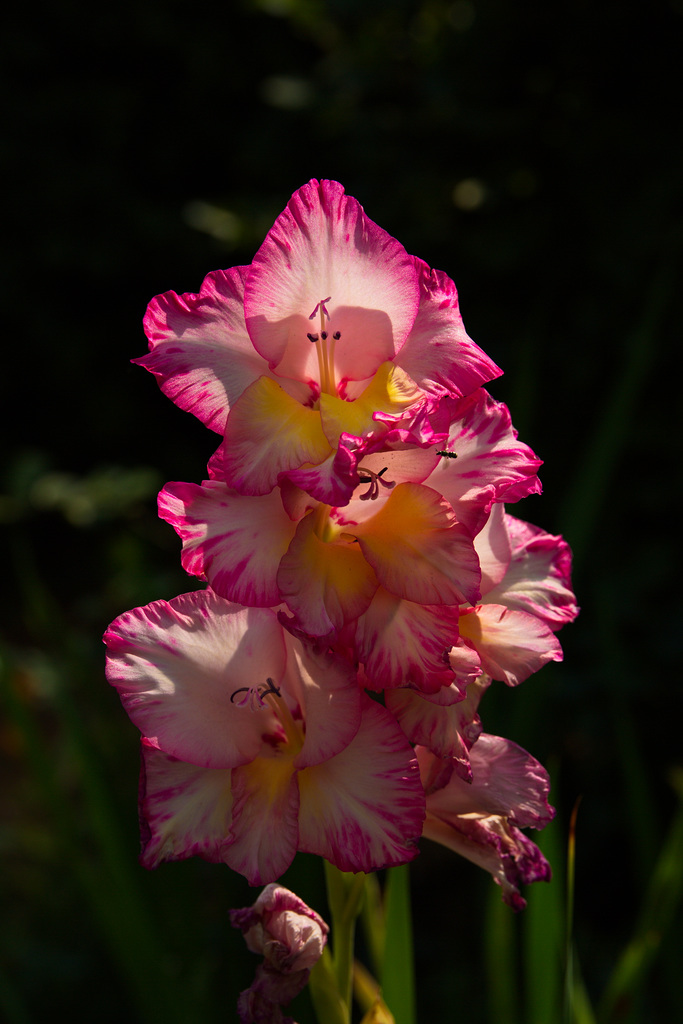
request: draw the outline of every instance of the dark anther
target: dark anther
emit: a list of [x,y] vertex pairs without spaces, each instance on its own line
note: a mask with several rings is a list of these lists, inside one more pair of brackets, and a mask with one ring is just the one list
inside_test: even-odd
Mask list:
[[313,343],[318,342],[319,338],[318,334],[308,333],[307,334],[307,338]]
[[231,694],[230,700],[233,704],[237,695],[242,693],[253,694],[252,700],[257,701],[263,706],[263,698],[269,694],[272,693],[279,697],[281,696],[280,689],[276,687],[272,678],[267,677],[267,682],[268,686],[259,688],[242,687],[237,689]]
[[328,335],[326,331],[322,331],[320,336],[322,340],[326,340]]
[[264,689],[259,691],[259,696],[263,698],[266,694],[273,693],[279,697],[281,696],[280,689],[276,687],[271,677],[267,677],[267,682],[269,685],[268,689]]
[[453,452],[443,451],[437,451],[436,454],[443,457],[453,459],[457,458],[457,453]]
[[333,334],[333,338],[335,341],[340,339],[341,335],[341,333],[342,332],[338,331]]

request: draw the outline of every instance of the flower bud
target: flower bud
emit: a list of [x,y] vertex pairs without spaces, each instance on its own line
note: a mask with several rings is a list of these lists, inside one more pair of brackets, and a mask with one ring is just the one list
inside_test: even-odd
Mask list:
[[266,963],[275,970],[287,974],[309,969],[317,962],[327,941],[328,927],[320,916],[291,891],[276,883],[267,885],[252,907],[231,911],[231,924],[242,929],[247,946],[252,952],[263,955]]
[[273,1021],[284,1024],[291,1019],[281,1015],[280,1005],[285,1005],[305,987],[312,967],[322,955],[329,928],[320,916],[291,891],[276,883],[267,885],[252,907],[232,910],[230,916],[232,925],[241,929],[249,950],[264,957],[264,962],[257,968],[252,986],[240,994],[238,1008],[241,1024],[260,1024]]

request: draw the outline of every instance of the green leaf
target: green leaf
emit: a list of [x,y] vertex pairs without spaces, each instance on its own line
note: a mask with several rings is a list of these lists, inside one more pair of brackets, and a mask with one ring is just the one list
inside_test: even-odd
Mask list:
[[502,902],[499,887],[491,885],[484,938],[485,946],[485,960],[487,971],[486,985],[489,1004],[489,1020],[494,1024],[519,1024],[518,1010],[520,1006],[520,995],[518,982],[517,951],[518,940],[515,916],[509,907]]
[[563,976],[562,953],[564,925],[561,832],[558,822],[554,822],[544,830],[536,841],[552,866],[553,878],[550,884],[540,883],[530,886],[525,895],[529,901],[522,917],[526,1002],[525,1021],[529,1024],[542,1024],[559,1019],[562,999],[562,980]]
[[629,1020],[632,1008],[636,1005],[648,973],[659,951],[663,937],[674,917],[683,887],[683,790],[679,779],[677,787],[682,798],[660,856],[657,861],[644,899],[636,929],[631,941],[625,949],[609,981],[600,1009],[599,1019],[602,1023]]

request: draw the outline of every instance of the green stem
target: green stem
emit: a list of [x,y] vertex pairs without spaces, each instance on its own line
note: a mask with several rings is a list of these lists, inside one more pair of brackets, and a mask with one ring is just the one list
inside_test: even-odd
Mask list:
[[365,892],[361,912],[364,935],[368,946],[372,972],[377,978],[381,977],[383,969],[386,937],[386,930],[385,911],[381,889],[376,874],[370,873],[365,875]]
[[355,874],[342,872],[325,860],[325,869],[328,897],[332,921],[332,961],[340,997],[346,1009],[346,1021],[350,1024],[351,1016],[352,982],[353,971],[355,922],[360,910],[366,876],[362,873]]

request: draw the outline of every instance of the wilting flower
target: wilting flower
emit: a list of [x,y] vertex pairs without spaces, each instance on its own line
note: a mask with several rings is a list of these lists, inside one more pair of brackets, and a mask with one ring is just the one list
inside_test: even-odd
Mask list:
[[293,892],[277,884],[268,884],[252,907],[230,911],[231,924],[241,929],[249,950],[264,957],[263,963],[257,968],[254,980],[250,988],[242,992],[238,1001],[238,1011],[241,1024],[290,1024],[291,1018],[283,1017],[280,1007],[289,1003],[306,985],[311,969],[321,956],[326,943],[329,929],[323,919]]
[[323,856],[343,870],[366,871],[413,859],[424,813],[424,796],[413,751],[391,714],[361,692],[354,673],[344,659],[312,650],[284,630],[271,609],[245,609],[204,590],[123,613],[106,631],[108,680],[117,688],[127,712],[143,734],[140,803],[144,866],[195,855],[226,863],[256,885],[275,880],[289,866],[297,849]]
[[431,270],[367,217],[361,207],[337,182],[313,180],[296,192],[273,226],[250,266],[209,274],[198,294],[167,293],[153,300],[144,319],[151,352],[135,361],[155,373],[164,392],[178,405],[224,436],[223,463],[226,484],[242,495],[264,495],[287,479],[318,500],[334,506],[344,505],[359,482],[358,464],[365,453],[393,437],[419,445],[438,440],[427,414],[443,396],[462,397],[500,374],[499,368],[467,337],[461,320],[455,286],[443,273]]
[[453,766],[422,746],[416,749],[427,798],[427,813],[423,833],[425,837],[437,841],[489,871],[502,890],[504,900],[518,911],[526,905],[519,889],[521,884],[550,880],[550,867],[539,848],[520,831],[521,827],[543,828],[554,817],[554,809],[548,804],[549,782],[545,769],[529,754],[511,741],[482,733],[469,751],[473,779],[467,783],[453,770]]

